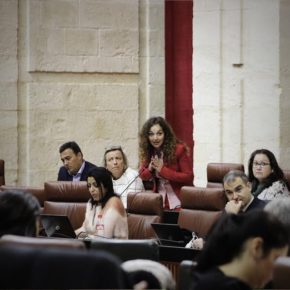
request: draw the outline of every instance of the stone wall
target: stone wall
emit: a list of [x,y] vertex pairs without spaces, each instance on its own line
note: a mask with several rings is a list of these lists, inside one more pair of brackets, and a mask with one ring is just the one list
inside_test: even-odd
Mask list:
[[0,3],[0,81],[0,158],[5,160],[5,166],[7,169],[6,180],[10,183],[15,183],[17,180],[18,158],[18,100],[17,96],[18,72],[18,62],[17,58],[18,50],[18,37],[17,33],[18,29],[18,0],[2,0]]
[[[104,148],[110,145],[122,145],[128,156],[130,166],[138,168],[138,136],[139,128],[146,118],[152,114],[164,114],[164,50],[163,1],[109,0],[52,0],[48,1],[34,0],[24,0],[18,1],[0,0],[1,26],[0,54],[1,60],[0,74],[2,91],[0,97],[5,106],[1,106],[1,147],[0,158],[6,161],[6,184],[40,185],[47,180],[55,180],[60,163],[58,147],[65,142],[71,140],[78,142],[86,159],[101,166]],[[156,99],[162,100],[156,108],[151,112],[151,102]]]

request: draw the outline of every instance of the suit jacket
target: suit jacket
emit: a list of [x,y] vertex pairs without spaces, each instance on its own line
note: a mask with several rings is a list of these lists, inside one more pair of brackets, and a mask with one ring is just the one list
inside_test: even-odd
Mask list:
[[[255,197],[254,198],[252,202],[249,206],[245,211],[241,211],[238,213],[243,213],[256,209],[263,209],[267,203],[268,202],[259,199]],[[226,210],[224,209],[222,214],[227,214]]]
[[259,198],[254,197],[254,199],[247,209],[246,212],[250,210],[257,209],[263,209],[267,203],[268,202],[266,202],[263,200],[257,199]]
[[[60,168],[58,174],[58,181],[71,181],[73,180],[73,176],[68,173],[67,169],[63,166],[61,167]],[[80,181],[87,181],[87,175],[90,169],[97,167],[97,166],[87,161],[85,161],[85,166],[83,171],[81,175]]]

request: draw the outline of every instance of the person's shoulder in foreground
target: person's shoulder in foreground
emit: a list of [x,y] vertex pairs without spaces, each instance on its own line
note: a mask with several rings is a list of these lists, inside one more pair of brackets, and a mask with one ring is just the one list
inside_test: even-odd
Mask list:
[[213,284],[214,286],[214,290],[251,290],[251,288],[245,283],[244,282],[233,277],[228,277],[221,271],[217,268],[214,268],[209,271],[203,274],[197,273],[194,274],[194,278],[197,280],[196,288],[195,286],[194,290],[213,290]]
[[273,215],[262,210],[253,210],[242,214],[227,214],[222,216],[214,225],[210,230],[208,239],[203,250],[198,257],[197,264],[195,270],[200,274],[195,282],[195,290],[220,289],[258,289],[262,288],[271,281],[274,267],[276,259],[287,254],[288,248],[288,232],[285,226]]

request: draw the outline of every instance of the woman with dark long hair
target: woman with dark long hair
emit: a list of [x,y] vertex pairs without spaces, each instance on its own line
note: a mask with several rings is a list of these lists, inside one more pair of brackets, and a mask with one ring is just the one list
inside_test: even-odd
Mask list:
[[205,246],[198,259],[198,263],[196,269],[194,290],[202,290],[213,289],[217,290],[224,289],[228,289],[247,290],[257,288],[263,288],[272,278],[272,274],[275,260],[280,256],[286,256],[288,248],[288,233],[285,227],[277,218],[262,210],[255,210],[239,215],[231,214],[223,215],[212,228]]
[[249,180],[252,184],[252,194],[260,199],[265,200],[271,200],[278,197],[290,197],[289,186],[282,170],[279,166],[274,154],[270,151],[266,149],[258,149],[253,152],[250,157],[248,164],[248,170]]
[[143,180],[152,180],[154,185],[152,190],[161,194],[163,198],[163,208],[172,210],[180,208],[180,201],[179,197],[181,187],[185,185],[193,185],[193,166],[190,159],[189,150],[185,143],[177,139],[176,135],[171,127],[163,117],[152,117],[145,122],[140,133],[139,148],[139,153],[141,166],[140,171],[140,175]]
[[87,183],[91,196],[87,204],[85,218],[82,226],[76,230],[76,234],[80,237],[99,238],[111,238],[128,239],[128,230],[127,215],[122,202],[118,196],[114,193],[111,173],[103,167],[98,167],[90,170],[88,173]]

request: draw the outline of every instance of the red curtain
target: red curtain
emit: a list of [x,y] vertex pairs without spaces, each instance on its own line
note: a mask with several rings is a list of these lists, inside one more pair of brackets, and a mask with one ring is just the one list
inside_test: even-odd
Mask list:
[[193,51],[192,44],[192,29],[193,7],[193,0],[165,0],[165,92],[166,106],[165,110],[166,118],[173,128],[178,138],[187,143],[191,150],[191,158],[193,158],[193,119],[192,96],[192,55]]

